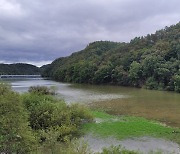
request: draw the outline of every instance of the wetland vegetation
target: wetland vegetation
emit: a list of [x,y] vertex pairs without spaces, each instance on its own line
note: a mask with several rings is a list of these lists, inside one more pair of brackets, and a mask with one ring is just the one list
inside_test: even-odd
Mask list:
[[180,130],[179,128],[175,128],[169,127],[160,123],[156,121],[148,120],[144,118],[140,117],[124,116],[116,116],[110,115],[104,112],[96,111],[92,112],[97,121],[96,123],[88,123],[83,125],[83,131],[86,132],[91,133],[98,136],[107,137],[113,137],[120,140],[135,137],[151,136],[152,137],[163,138],[171,140],[180,144]]

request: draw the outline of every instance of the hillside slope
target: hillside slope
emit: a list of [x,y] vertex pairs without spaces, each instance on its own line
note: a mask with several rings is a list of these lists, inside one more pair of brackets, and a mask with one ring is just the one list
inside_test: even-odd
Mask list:
[[33,65],[21,63],[17,63],[15,64],[0,64],[0,75],[39,75],[40,73],[40,69],[37,67]]
[[63,58],[58,58],[43,71],[43,76],[50,77],[56,80],[60,81],[82,83],[104,84],[105,83],[127,86],[143,87],[143,86],[149,89],[153,89],[168,90],[180,92],[180,23],[177,24],[158,31],[154,34],[149,34],[144,37],[137,37],[130,41],[130,43],[118,43],[106,41],[98,41],[90,44],[83,50],[72,54],[71,56]]

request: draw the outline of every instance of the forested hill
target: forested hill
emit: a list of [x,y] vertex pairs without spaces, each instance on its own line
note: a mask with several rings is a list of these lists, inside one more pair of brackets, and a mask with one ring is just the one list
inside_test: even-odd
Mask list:
[[33,65],[21,63],[16,63],[18,64],[0,64],[0,75],[39,75],[40,73],[40,69],[37,67]]
[[68,57],[56,59],[51,65],[49,65],[44,69],[43,76],[51,77],[56,80],[69,82],[84,83],[102,84],[106,83],[126,86],[145,87],[149,89],[155,89],[175,91],[180,92],[180,23],[177,24],[158,31],[154,34],[149,34],[144,37],[137,37],[131,40],[130,43],[118,43],[106,41],[100,41],[89,44],[84,50],[74,53]]

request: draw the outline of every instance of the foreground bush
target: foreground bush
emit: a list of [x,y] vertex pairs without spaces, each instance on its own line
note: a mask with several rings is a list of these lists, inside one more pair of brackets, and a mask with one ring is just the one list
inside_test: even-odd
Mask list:
[[37,144],[36,140],[32,132],[32,129],[27,125],[29,125],[28,120],[28,115],[26,111],[20,98],[19,94],[15,93],[16,92],[11,91],[10,87],[5,85],[6,84],[0,84],[0,153],[26,153],[34,149],[34,147],[38,145]]
[[92,120],[92,116],[89,111],[83,106],[75,104],[68,106],[65,102],[60,100],[56,100],[53,96],[41,94],[34,92],[28,93],[21,95],[12,91],[10,87],[4,84],[0,84],[0,153],[21,153],[19,154],[29,153],[35,151],[41,147],[45,147],[47,149],[53,149],[55,145],[63,144],[70,147],[68,142],[79,135],[79,129],[83,123],[87,122]]
[[63,142],[67,140],[71,139],[79,134],[78,131],[81,126],[84,122],[87,122],[92,120],[92,116],[89,110],[83,106],[75,104],[73,105],[67,105],[64,101],[55,99],[54,97],[47,95],[39,95],[35,93],[34,93],[23,94],[22,99],[23,101],[25,106],[29,112],[29,117],[30,125],[32,129],[38,132],[40,139],[41,142],[45,142],[48,138],[48,136],[55,136],[55,140]]
[[44,95],[55,95],[55,89],[51,88],[53,87],[49,88],[45,86],[31,86],[28,91],[31,93],[34,93]]
[[0,94],[1,96],[11,92],[11,88],[10,85],[3,83],[0,82]]

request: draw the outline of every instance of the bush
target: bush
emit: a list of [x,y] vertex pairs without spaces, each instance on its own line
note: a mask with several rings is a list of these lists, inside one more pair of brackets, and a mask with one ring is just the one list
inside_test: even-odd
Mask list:
[[30,126],[35,130],[42,129],[46,129],[52,125],[53,118],[57,108],[58,108],[57,105],[61,106],[61,108],[64,108],[65,104],[61,102],[57,103],[56,104],[57,100],[55,100],[50,96],[44,95],[40,95],[32,93],[30,94],[26,94],[22,95],[22,99],[25,106],[29,112],[30,117],[29,115]]
[[3,95],[7,93],[11,92],[11,88],[10,85],[4,83],[0,83],[0,95]]
[[26,153],[34,149],[37,144],[36,140],[33,134],[31,128],[27,125],[29,125],[28,120],[28,115],[24,107],[20,98],[19,94],[15,93],[16,92],[11,91],[10,87],[5,85],[6,84],[1,84],[0,87],[0,153]]
[[25,105],[30,115],[29,119],[30,123],[30,126],[40,134],[40,139],[42,142],[45,141],[49,132],[53,132],[57,134],[56,140],[59,141],[63,141],[67,139],[71,139],[77,135],[78,135],[78,128],[85,122],[91,121],[93,119],[91,114],[88,109],[80,105],[75,104],[73,105],[68,106],[65,102],[61,100],[57,100],[51,96],[43,95],[39,95],[34,93],[30,93],[28,94],[24,94],[22,98]]
[[31,86],[28,91],[28,92],[33,93],[44,95],[53,95],[57,94],[55,93],[55,89],[51,88],[53,87],[49,88],[45,86]]
[[[76,104],[71,105],[67,105],[64,101],[60,100],[56,100],[53,96],[41,94],[34,92],[28,93],[21,95],[12,91],[10,87],[5,85],[6,84],[1,84],[0,87],[0,153],[28,153],[32,151],[39,146],[39,143],[47,149],[53,149],[57,145],[67,143],[74,138],[79,135],[79,129],[83,123],[93,120],[91,113],[86,107]],[[71,151],[72,149],[70,144],[66,144]]]

